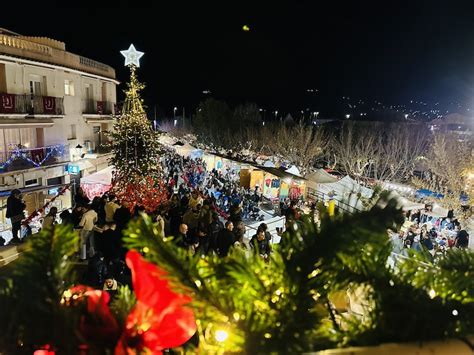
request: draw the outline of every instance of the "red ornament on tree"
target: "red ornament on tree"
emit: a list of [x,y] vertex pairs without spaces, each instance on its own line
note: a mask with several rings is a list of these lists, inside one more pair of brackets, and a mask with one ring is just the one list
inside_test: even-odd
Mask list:
[[96,290],[90,287],[82,285],[78,285],[65,292],[62,303],[68,306],[76,306],[86,302],[86,312],[81,316],[78,330],[81,335],[87,342],[110,347],[115,345],[120,336],[120,330],[117,322],[112,314],[108,305],[110,300],[110,296],[107,291]]
[[196,331],[196,323],[192,309],[186,306],[193,300],[189,297],[172,291],[166,278],[166,272],[155,265],[147,261],[136,251],[128,251],[126,261],[132,272],[132,280],[135,294],[137,298],[137,303],[128,316],[122,336],[115,350],[115,355],[124,355],[137,354],[147,350],[154,354],[161,354],[164,349],[180,346],[191,338]]
[[164,203],[168,200],[168,195],[167,190],[161,180],[154,179],[151,177],[125,179],[121,178],[121,179],[116,178],[112,189],[123,206],[127,207],[132,214],[136,208],[141,207],[148,213],[153,213]]

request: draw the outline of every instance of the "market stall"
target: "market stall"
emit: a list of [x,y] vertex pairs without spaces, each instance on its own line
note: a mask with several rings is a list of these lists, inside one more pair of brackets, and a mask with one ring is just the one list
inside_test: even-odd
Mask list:
[[292,199],[297,199],[301,197],[305,197],[306,191],[306,179],[279,168],[260,166],[256,166],[249,169],[250,178],[246,178],[249,182],[249,188],[253,189],[258,186],[263,193],[264,196],[270,199],[283,199],[289,197]]
[[393,190],[390,194],[390,197],[396,199],[397,201],[398,207],[402,209],[403,211],[420,210],[425,208],[425,204],[423,203],[415,202],[408,199],[402,196]]
[[80,185],[82,189],[86,194],[89,199],[92,199],[96,196],[101,196],[108,191],[109,191],[112,186],[112,175],[114,167],[110,166],[93,174],[87,176],[81,179]]
[[357,210],[365,210],[363,199],[368,199],[372,196],[373,192],[370,188],[364,187],[348,176],[347,176],[335,182],[329,183],[322,183],[316,184],[316,189],[315,193],[317,194],[319,199],[326,201],[331,199],[337,201],[338,206],[350,212]]
[[190,158],[194,159],[202,157],[203,153],[203,151],[190,145],[189,143],[179,144],[175,143],[173,146],[177,154],[178,154],[186,158]]

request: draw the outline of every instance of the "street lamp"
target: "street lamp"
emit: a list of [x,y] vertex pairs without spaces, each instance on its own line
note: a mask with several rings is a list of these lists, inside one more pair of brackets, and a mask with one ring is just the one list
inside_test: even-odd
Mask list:
[[277,110],[274,111],[275,115],[275,118],[277,118],[278,112]]
[[266,109],[264,109],[260,108],[259,111],[259,112],[263,112],[263,119],[262,124],[264,127],[265,123],[265,117]]
[[176,112],[178,108],[176,107],[174,107],[173,112],[174,118],[176,118]]
[[351,118],[350,117],[350,114],[346,114],[345,117],[347,119]]

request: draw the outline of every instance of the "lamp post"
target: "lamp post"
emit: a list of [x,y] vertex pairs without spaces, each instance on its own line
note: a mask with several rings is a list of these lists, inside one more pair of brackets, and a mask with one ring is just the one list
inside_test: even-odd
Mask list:
[[177,125],[176,112],[178,108],[176,106],[175,108],[174,106],[173,111],[174,127],[178,126]]
[[265,123],[265,116],[266,110],[264,109],[259,109],[259,112],[263,112],[263,119],[262,124],[264,127]]

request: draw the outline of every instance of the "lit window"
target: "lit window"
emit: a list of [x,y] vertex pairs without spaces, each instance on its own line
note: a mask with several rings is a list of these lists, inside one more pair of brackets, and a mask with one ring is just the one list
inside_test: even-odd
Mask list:
[[74,85],[73,81],[69,80],[65,80],[64,84],[65,94],[65,95],[70,96],[74,96]]

